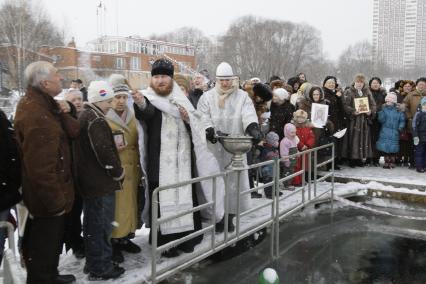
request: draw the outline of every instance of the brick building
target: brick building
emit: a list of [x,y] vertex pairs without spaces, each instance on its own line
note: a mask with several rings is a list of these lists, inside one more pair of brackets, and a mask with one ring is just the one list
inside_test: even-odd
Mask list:
[[86,85],[91,81],[97,79],[105,79],[114,73],[119,73],[128,78],[130,85],[134,88],[140,88],[145,87],[149,84],[151,65],[158,57],[165,57],[172,61],[175,67],[175,72],[187,74],[192,73],[195,66],[195,52],[193,47],[185,45],[151,40],[147,40],[137,37],[113,37],[105,36],[89,43],[91,51],[86,51],[77,49],[74,41],[70,42],[67,47],[42,47],[39,52],[54,60],[55,67],[57,67],[64,78],[64,87],[69,86],[70,81],[79,77]]

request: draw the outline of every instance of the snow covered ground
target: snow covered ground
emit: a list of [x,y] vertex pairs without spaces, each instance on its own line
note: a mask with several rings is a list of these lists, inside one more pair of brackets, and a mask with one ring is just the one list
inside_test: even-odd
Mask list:
[[[389,170],[373,168],[358,168],[354,169],[346,168],[340,171],[335,172],[336,176],[341,177],[349,177],[353,180],[358,180],[357,182],[339,183],[335,182],[335,194],[342,197],[346,197],[358,195],[365,195],[369,189],[406,193],[413,193],[421,195],[426,195],[422,189],[426,184],[426,175],[404,168],[398,168]],[[125,261],[122,265],[126,270],[125,274],[121,277],[113,281],[103,282],[98,283],[121,283],[126,284],[147,282],[151,273],[151,247],[148,242],[149,230],[144,228],[138,231],[134,240],[142,249],[142,253],[138,254],[130,254],[124,253]],[[74,257],[70,251],[68,254],[61,255],[59,270],[62,274],[70,273],[75,275],[77,279],[77,283],[89,283],[87,277],[83,272],[84,260],[79,260]],[[208,250],[211,243],[211,239],[209,235],[205,235],[203,242],[197,246],[195,252],[191,254],[183,254],[176,258],[172,259],[160,258],[157,262],[158,268],[164,268],[173,267],[178,262],[193,259],[196,255]],[[247,229],[270,219],[272,207],[268,206],[260,210],[252,213],[246,216],[241,219],[241,227],[243,231]],[[302,203],[302,194],[298,193],[286,198],[285,197],[293,193],[289,191],[283,191],[284,195],[281,197],[280,206],[280,212],[285,212]],[[329,189],[332,184],[328,182],[318,183],[317,192],[317,196]],[[253,199],[253,207],[266,203],[269,199]],[[385,206],[390,205],[378,199],[374,199],[374,205],[381,206]],[[223,241],[223,234],[216,234],[216,243]],[[403,204],[398,204],[397,202],[392,205],[397,208],[402,208]],[[305,200],[308,200],[308,194],[305,190]],[[404,188],[405,184],[410,186]],[[393,185],[388,185],[390,181]],[[326,199],[328,195],[322,198]],[[399,184],[401,187],[395,186]],[[2,282],[1,275],[0,282]],[[311,187],[313,191],[313,185]]]
[[411,170],[405,167],[397,167],[393,169],[384,169],[381,167],[370,167],[356,168],[342,167],[342,170],[336,171],[335,172],[336,181],[340,179],[338,178],[343,178],[347,180],[351,180],[358,181],[361,183],[372,181],[376,181],[381,183],[386,184],[392,185],[396,187],[404,187],[421,189],[426,190],[426,173],[419,173],[414,170]]
[[[122,265],[126,270],[125,274],[120,278],[112,281],[101,283],[120,283],[124,284],[142,283],[150,278],[151,270],[151,247],[148,243],[148,229],[143,229],[137,232],[137,236],[134,240],[142,249],[142,253],[138,254],[124,254],[125,261]],[[59,270],[63,273],[70,273],[75,275],[79,283],[88,283],[87,277],[83,272],[84,260],[77,260],[70,252],[66,255],[62,255]],[[209,249],[211,241],[210,236],[206,235],[201,244],[197,246],[195,252],[191,254],[183,254],[176,258],[172,259],[160,258],[158,262],[158,267],[160,268],[172,266],[178,262],[185,259],[187,260],[191,259],[202,252]],[[248,215],[241,219],[241,229],[245,230],[256,225],[264,222],[270,219],[271,209],[269,206],[258,211]],[[363,189],[366,189],[365,185],[353,183],[348,185],[335,183],[335,193],[340,196],[344,196],[362,194]],[[287,211],[301,203],[302,199],[301,192],[279,202],[280,204],[280,212]],[[332,184],[325,182],[318,184],[317,193],[319,195],[329,189]],[[269,201],[266,199],[253,199],[253,207]],[[216,242],[223,242],[223,234],[216,234]],[[289,191],[284,191],[284,195],[280,198],[293,193]],[[308,199],[308,194],[306,190],[304,198]],[[326,199],[325,195],[322,199]]]

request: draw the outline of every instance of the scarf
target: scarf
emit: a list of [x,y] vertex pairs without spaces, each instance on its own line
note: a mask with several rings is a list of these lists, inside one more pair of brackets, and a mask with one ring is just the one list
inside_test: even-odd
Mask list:
[[237,90],[238,86],[239,85],[235,84],[236,80],[233,80],[232,87],[228,90],[223,90],[218,83],[215,87],[215,88],[217,92],[219,95],[219,108],[224,108],[225,106],[225,100],[233,93]]

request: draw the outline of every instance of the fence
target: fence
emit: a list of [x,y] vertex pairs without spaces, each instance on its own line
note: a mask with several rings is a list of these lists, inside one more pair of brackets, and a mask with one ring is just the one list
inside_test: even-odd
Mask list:
[[[156,188],[152,196],[152,243],[151,282],[155,283],[173,275],[179,271],[188,267],[262,229],[270,227],[271,257],[275,258],[279,257],[279,225],[280,221],[327,194],[330,194],[330,201],[333,202],[334,186],[334,158],[335,152],[334,143],[325,145],[284,157],[288,159],[296,159],[301,156],[302,165],[300,170],[284,177],[280,177],[280,164],[284,159],[278,159],[247,166],[243,168],[230,170],[213,175],[194,179]],[[236,176],[237,189],[235,232],[228,232],[229,216],[230,209],[228,202],[225,202],[224,227],[224,234],[217,234],[215,228],[216,221],[214,212],[207,226],[186,236],[158,247],[158,232],[161,224],[204,209],[211,208],[215,212],[217,200],[216,201],[217,179],[223,178],[225,182],[225,200],[229,200],[230,190],[227,180],[231,176]],[[213,200],[190,209],[179,212],[171,216],[163,217],[158,217],[159,205],[159,193],[164,190],[180,187],[186,185],[193,185],[210,179],[213,184]],[[157,261],[160,253],[194,238],[203,234],[206,240],[197,248],[197,252],[173,262],[164,262],[158,265]],[[254,169],[258,173],[261,168],[272,164],[273,170],[273,180],[260,185],[258,183],[252,188],[244,189],[240,188],[240,176]],[[272,187],[272,198],[262,202],[251,208],[241,212],[241,200],[243,196],[268,187]],[[291,180],[298,176],[302,176],[302,185],[290,193],[280,197],[279,193],[280,184]],[[331,147],[331,157],[318,163],[318,151],[326,149]],[[331,164],[331,171],[321,178],[317,178],[318,168]],[[331,182],[329,187],[318,192],[317,183],[331,177]],[[245,223],[240,222],[244,218],[250,221]],[[291,206],[285,202],[292,199]],[[262,215],[261,219],[256,213]]]
[[[213,175],[189,180],[156,188],[152,196],[152,243],[151,282],[156,283],[206,258],[265,228],[270,228],[271,258],[279,258],[279,225],[280,221],[327,194],[331,193],[330,199],[333,203],[334,185],[334,144],[328,144],[323,146],[290,155],[284,158],[295,159],[301,157],[302,165],[300,170],[284,177],[280,177],[280,159],[268,161],[247,166],[243,168],[230,170]],[[228,232],[229,216],[230,209],[228,202],[225,202],[224,227],[224,234],[217,234],[215,227],[216,221],[214,212],[207,226],[186,236],[158,247],[158,232],[161,224],[210,207],[215,213],[217,200],[216,201],[217,180],[222,177],[225,182],[225,200],[229,200],[230,190],[227,179],[235,174],[237,182],[236,219],[234,232]],[[213,200],[182,212],[178,212],[172,216],[158,217],[159,201],[159,192],[165,190],[198,183],[211,180],[213,185],[212,192]],[[10,249],[5,251],[4,264],[4,284],[18,284],[25,283],[25,275],[16,258],[14,243],[13,226],[7,222],[0,222],[0,227],[6,227],[8,231]],[[197,252],[176,261],[167,262],[157,265],[158,254],[200,235],[204,235],[205,241],[197,247]],[[261,168],[272,164],[273,170],[273,180],[262,184],[257,183],[253,188],[241,189],[239,184],[240,176],[251,170],[256,170],[257,175]],[[272,198],[261,202],[255,206],[244,211],[240,209],[241,197],[272,186]],[[302,185],[290,193],[282,196],[279,195],[280,184],[290,180],[297,176],[302,176]],[[318,164],[318,151],[327,148],[332,148],[332,157]],[[326,175],[317,179],[318,168],[331,163],[331,171]],[[317,183],[331,177],[331,183],[329,187],[318,192]],[[292,198],[291,207],[285,202]],[[252,218],[255,213],[259,213],[261,217]]]

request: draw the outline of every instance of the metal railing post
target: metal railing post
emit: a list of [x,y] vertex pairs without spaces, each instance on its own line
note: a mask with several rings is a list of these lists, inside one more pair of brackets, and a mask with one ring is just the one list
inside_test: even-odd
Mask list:
[[225,195],[224,200],[225,204],[224,221],[224,241],[225,243],[228,239],[228,235],[229,211],[229,178],[228,173],[227,171],[224,177],[225,185]]
[[317,155],[318,153],[316,149],[314,152],[314,197],[318,196],[317,195],[317,173],[318,169],[317,166],[318,162]]
[[312,161],[311,163],[312,157],[312,152],[309,152],[308,155],[308,199],[310,202],[311,198],[311,189],[312,173]]
[[305,166],[306,162],[305,160],[306,154],[307,153],[304,153],[300,156],[302,156],[302,202],[304,205],[305,201],[305,174],[306,168],[305,170],[306,164]]
[[[240,231],[240,209],[241,195],[240,182],[241,170],[237,170],[237,191],[237,198],[236,223],[236,235],[238,238]],[[232,218],[231,221],[232,223]]]
[[152,210],[151,231],[152,240],[151,238],[152,253],[151,282],[153,284],[157,283],[156,282],[156,269],[157,253],[157,249],[158,241],[157,243],[158,234],[158,230],[157,225],[158,226],[157,222],[158,218],[158,197],[159,193],[157,189],[156,188],[153,192],[152,197]]
[[333,212],[334,195],[334,189],[335,169],[335,145],[333,142],[332,147],[332,158],[333,156],[331,170],[332,170],[331,181],[331,208]]
[[280,158],[276,159],[275,158],[274,169],[275,176],[274,181],[274,203],[273,203],[271,215],[274,221],[272,224],[271,237],[271,256],[274,260],[276,256],[274,251],[278,251],[279,241],[278,236],[279,238],[279,219],[277,218],[278,214],[279,201],[280,201],[279,197],[280,177],[280,171],[281,173],[280,164]]
[[[217,187],[216,179],[218,178],[214,177],[213,180],[213,199],[212,218],[212,226],[215,226],[216,222],[216,201],[217,203],[216,194],[216,185]],[[211,231],[211,248],[214,249],[215,243],[215,227],[213,227],[213,229]]]

